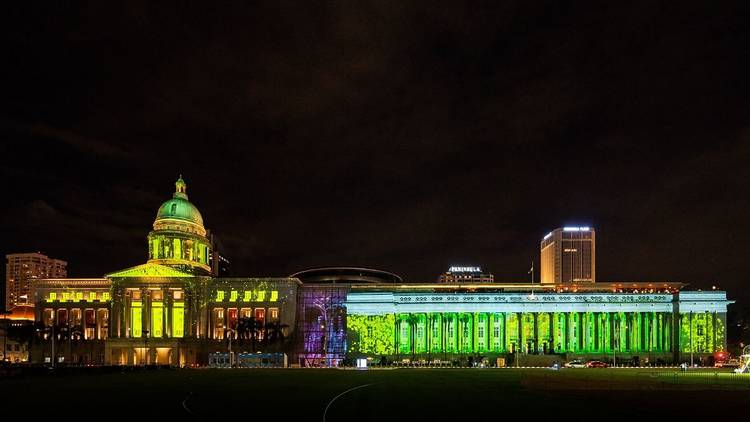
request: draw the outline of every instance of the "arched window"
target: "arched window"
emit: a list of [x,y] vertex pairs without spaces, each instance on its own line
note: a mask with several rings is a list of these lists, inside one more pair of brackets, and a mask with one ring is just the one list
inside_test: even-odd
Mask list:
[[171,206],[171,214],[175,214],[176,212],[177,204],[174,204],[174,202]]

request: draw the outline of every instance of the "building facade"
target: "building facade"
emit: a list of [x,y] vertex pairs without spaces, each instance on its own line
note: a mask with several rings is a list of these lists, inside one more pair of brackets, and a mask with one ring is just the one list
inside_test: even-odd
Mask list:
[[596,281],[595,257],[595,229],[588,227],[565,227],[556,229],[545,235],[541,242],[540,251],[541,270],[540,278],[542,283],[583,283]]
[[11,310],[15,305],[22,305],[30,303],[29,294],[32,280],[47,278],[64,278],[67,274],[67,262],[65,261],[50,258],[42,253],[37,252],[35,253],[28,253],[10,254],[6,255],[6,260],[5,309]]
[[537,284],[466,285],[461,288],[446,288],[436,285],[394,286],[353,285],[346,302],[350,353],[357,356],[386,356],[421,360],[442,359],[455,360],[459,356],[504,357],[521,355],[571,355],[610,360],[615,356],[626,360],[672,362],[684,360],[690,354],[706,356],[726,349],[726,308],[729,303],[724,292],[686,292],[681,283],[579,283],[572,289],[566,284],[548,285],[541,289]]
[[466,266],[452,266],[444,273],[438,277],[438,283],[490,283],[494,282],[494,275],[487,272],[483,272],[480,267]]
[[94,279],[43,278],[31,283],[37,336],[31,343],[30,359],[35,363],[117,365],[165,364],[172,365],[263,366],[288,363],[303,366],[338,366],[362,357],[381,362],[405,361],[444,362],[489,361],[535,356],[563,359],[583,356],[608,360],[615,357],[640,362],[678,362],[690,355],[705,357],[726,348],[726,309],[731,302],[722,291],[686,291],[682,283],[569,281],[541,284],[495,283],[485,277],[467,277],[445,282],[423,284],[405,283],[398,275],[385,271],[355,267],[333,267],[305,270],[283,278],[219,277],[211,275],[211,246],[200,212],[187,198],[186,185],[181,178],[176,182],[174,195],[159,208],[148,239],[148,262]]

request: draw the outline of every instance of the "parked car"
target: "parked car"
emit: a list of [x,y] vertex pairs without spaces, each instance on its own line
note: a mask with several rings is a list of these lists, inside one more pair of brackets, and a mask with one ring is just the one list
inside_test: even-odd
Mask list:
[[600,361],[593,360],[586,363],[586,367],[589,368],[605,368],[609,366],[607,363]]
[[586,362],[585,364],[582,360],[576,359],[565,363],[564,367],[569,368],[583,368],[587,367]]

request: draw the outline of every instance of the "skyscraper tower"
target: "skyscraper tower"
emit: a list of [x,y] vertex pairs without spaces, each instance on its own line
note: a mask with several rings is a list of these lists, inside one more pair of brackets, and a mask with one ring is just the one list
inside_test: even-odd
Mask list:
[[546,235],[541,242],[541,283],[595,282],[595,229],[588,227],[564,227],[555,229]]
[[31,303],[33,302],[28,298],[32,280],[43,278],[65,278],[67,275],[66,267],[68,262],[56,259],[52,259],[41,253],[38,252],[34,253],[19,253],[6,255],[7,262],[6,269],[5,303],[3,305],[8,310],[17,305]]

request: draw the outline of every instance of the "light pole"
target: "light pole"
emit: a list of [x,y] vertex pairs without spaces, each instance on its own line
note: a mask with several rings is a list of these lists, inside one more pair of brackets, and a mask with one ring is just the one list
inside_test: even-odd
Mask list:
[[2,314],[4,323],[3,326],[4,331],[3,332],[3,358],[2,360],[4,364],[7,358],[6,356],[7,350],[8,324],[7,320],[8,321],[7,317],[10,312],[5,310],[3,310],[0,314]]
[[[53,368],[55,360],[54,353],[54,325],[43,329],[37,328],[36,331],[39,338],[40,336],[40,342],[44,339],[40,333],[49,333],[51,341],[52,348],[51,353],[51,364]],[[44,353],[44,349],[42,346],[42,356]]]
[[55,326],[54,324],[50,326],[51,346],[51,358],[52,367],[53,369],[56,365],[55,346],[55,339],[56,335],[55,330]]
[[143,362],[144,368],[147,364],[147,341],[149,332],[150,331],[146,329],[144,330],[143,331],[144,342],[143,355]]
[[616,354],[617,348],[619,344],[619,323],[615,330],[614,329],[613,347],[613,367],[616,367]]
[[234,329],[230,328],[229,327],[226,331],[228,339],[228,345],[229,365],[230,367],[234,367],[233,363],[234,359],[233,360],[232,345],[232,341],[235,331]]
[[692,317],[693,315],[692,310],[689,315],[689,321],[688,321],[690,333],[690,365],[692,368],[694,364],[693,349],[693,336]]

